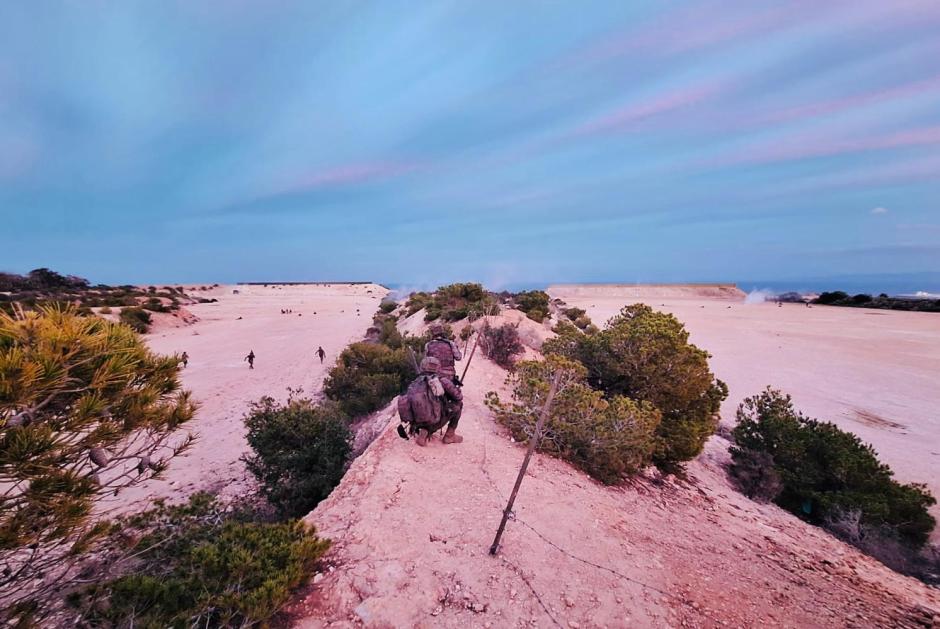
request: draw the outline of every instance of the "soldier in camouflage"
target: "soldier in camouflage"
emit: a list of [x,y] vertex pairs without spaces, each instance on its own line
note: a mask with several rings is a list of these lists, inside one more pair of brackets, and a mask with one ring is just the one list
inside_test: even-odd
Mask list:
[[[442,381],[448,379],[458,386],[463,386],[457,376],[455,362],[462,359],[462,355],[456,343],[447,338],[445,327],[439,323],[434,323],[429,328],[432,338],[425,346],[425,355],[437,359],[440,364],[438,375]],[[458,421],[462,413],[462,400],[455,400],[448,398],[445,404],[444,413],[447,420]]]

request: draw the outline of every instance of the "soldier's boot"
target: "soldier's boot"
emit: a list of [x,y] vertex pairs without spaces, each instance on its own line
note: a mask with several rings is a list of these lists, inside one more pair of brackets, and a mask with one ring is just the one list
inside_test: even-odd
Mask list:
[[449,426],[442,440],[443,444],[451,444],[460,443],[463,441],[463,437],[456,434],[456,429]]
[[422,447],[426,446],[429,436],[428,430],[424,429],[419,429],[416,434],[415,440],[417,444]]

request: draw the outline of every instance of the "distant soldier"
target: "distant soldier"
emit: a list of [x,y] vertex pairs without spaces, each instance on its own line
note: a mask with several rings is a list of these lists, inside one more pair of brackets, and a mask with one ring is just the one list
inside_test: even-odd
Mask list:
[[[399,415],[403,424],[409,424],[411,433],[416,435],[416,443],[424,448],[431,435],[447,425],[447,429],[442,440],[444,444],[462,443],[463,437],[455,433],[459,420],[459,415],[447,414],[446,409],[449,404],[462,404],[462,392],[449,377],[440,378],[440,363],[436,358],[426,357],[421,362],[419,375],[409,386],[407,392],[399,397],[398,406]],[[405,436],[401,426],[399,434]]]
[[318,346],[316,353],[320,360],[321,364],[323,363],[326,353],[322,347],[323,346]]
[[184,368],[188,367],[188,354],[185,350],[181,355],[180,359]]
[[249,354],[246,356],[244,360],[248,362],[249,365],[249,369],[253,369],[253,365],[255,357],[253,350],[250,350]]

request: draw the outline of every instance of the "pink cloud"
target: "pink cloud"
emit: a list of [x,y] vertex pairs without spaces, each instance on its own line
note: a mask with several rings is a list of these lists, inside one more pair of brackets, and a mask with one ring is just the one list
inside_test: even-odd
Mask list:
[[411,163],[375,162],[371,163],[349,164],[311,172],[301,176],[286,186],[285,192],[305,191],[326,188],[352,186],[380,181],[404,175],[414,171],[418,168],[417,164]]
[[838,139],[811,137],[781,142],[764,148],[741,152],[727,159],[716,162],[722,165],[733,164],[757,164],[835,156],[839,155],[940,144],[940,125],[903,131],[877,136],[855,139]]
[[575,137],[588,136],[624,128],[632,124],[660,114],[689,107],[715,96],[725,90],[729,84],[725,82],[714,82],[674,89],[624,106],[614,111],[595,118],[580,125],[570,134]]

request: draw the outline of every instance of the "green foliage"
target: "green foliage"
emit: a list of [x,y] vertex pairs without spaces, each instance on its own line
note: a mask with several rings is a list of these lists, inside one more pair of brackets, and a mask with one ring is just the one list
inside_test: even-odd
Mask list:
[[586,316],[586,311],[580,308],[574,307],[570,307],[563,310],[563,314],[570,320],[573,322],[577,320],[578,318]]
[[490,326],[487,321],[480,331],[479,343],[483,354],[505,369],[513,369],[516,356],[523,353],[524,347],[520,339],[517,326],[507,323],[497,327]]
[[[306,581],[316,562],[329,549],[329,541],[317,538],[315,530],[297,521],[270,523],[254,521],[224,508],[208,494],[194,494],[186,505],[170,507],[160,504],[155,509],[129,519],[110,536],[112,566],[128,566],[118,578],[100,582],[72,595],[69,602],[82,613],[82,625],[94,627],[186,628],[191,627],[245,627],[267,622],[287,601],[291,591]],[[133,557],[130,562],[114,559]]]
[[738,424],[733,432],[735,444],[731,450],[733,461],[732,474],[739,475],[741,467],[757,453],[769,453],[775,471],[784,485],[774,501],[780,506],[815,524],[822,524],[836,512],[860,511],[862,523],[871,526],[888,527],[909,544],[919,547],[926,541],[936,522],[927,509],[937,502],[923,485],[897,483],[889,467],[879,461],[872,447],[862,442],[856,435],[843,431],[833,424],[808,418],[793,409],[791,397],[769,388],[759,395],[745,400],[737,411]]
[[561,382],[539,443],[539,449],[570,462],[602,483],[617,484],[628,474],[635,473],[649,464],[656,447],[656,428],[661,418],[660,412],[647,402],[638,402],[616,395],[606,400],[601,391],[594,391],[586,382],[587,371],[581,364],[558,356],[551,356],[543,361],[522,361],[506,380],[513,388],[512,403],[503,403],[495,392],[487,393],[486,403],[495,414],[498,421],[508,427],[515,440],[525,441],[532,435],[549,390],[553,374],[561,373]]
[[458,321],[467,317],[472,314],[481,315],[485,312],[495,314],[498,310],[495,296],[487,292],[480,284],[472,283],[459,283],[439,287],[434,293],[421,292],[413,293],[406,303],[407,311],[409,316],[422,308],[426,308],[425,321],[441,320],[447,322]]
[[524,291],[514,295],[514,301],[518,309],[526,314],[528,318],[540,323],[548,316],[550,298],[546,292],[538,290],[532,291]]
[[195,407],[178,381],[178,358],[153,355],[130,328],[93,317],[81,317],[72,309],[42,308],[19,317],[0,315],[0,486],[5,488],[0,497],[0,563],[10,569],[0,576],[0,608],[41,592],[23,587],[39,574],[52,570],[61,577],[49,587],[65,585],[71,560],[100,533],[92,514],[96,501],[163,470],[168,460],[186,448],[190,440],[173,441],[177,428],[191,418]]
[[816,304],[849,307],[858,307],[909,311],[940,312],[940,300],[934,299],[899,297],[889,297],[885,292],[876,297],[866,294],[858,294],[851,296],[842,291],[822,292],[812,303]]
[[135,306],[133,307],[123,307],[119,316],[121,323],[125,324],[138,333],[145,333],[149,330],[152,320],[150,313],[141,308]]
[[338,357],[336,365],[332,368],[324,384],[324,392],[328,398],[337,402],[345,413],[353,417],[370,413],[381,408],[406,388],[417,375],[410,356],[405,347],[393,349],[383,344],[360,342],[349,345]]
[[621,395],[637,400],[648,401],[662,412],[662,420],[658,427],[659,445],[654,458],[658,465],[668,467],[693,458],[700,453],[706,440],[715,430],[721,402],[727,397],[727,387],[710,372],[708,365],[709,354],[688,342],[688,332],[673,315],[657,312],[642,303],[623,308],[619,314],[611,319],[603,330],[582,334],[569,324],[556,326],[560,334],[543,345],[543,353],[560,355],[579,362],[586,367],[588,384],[609,396]]
[[379,306],[379,310],[384,314],[389,314],[395,310],[398,306],[397,302],[390,300],[383,300]]
[[353,436],[348,427],[349,418],[334,401],[316,406],[308,399],[295,399],[292,394],[286,405],[279,405],[273,398],[265,397],[252,404],[244,421],[247,428],[247,440],[254,453],[244,458],[249,470],[259,482],[263,494],[279,512],[290,517],[303,517],[329,494],[342,478],[350,451]]

